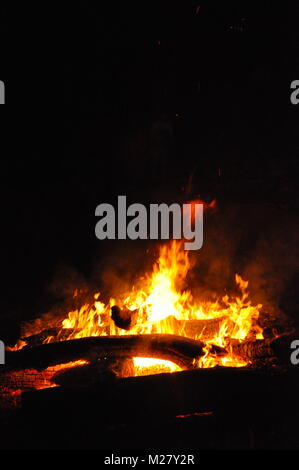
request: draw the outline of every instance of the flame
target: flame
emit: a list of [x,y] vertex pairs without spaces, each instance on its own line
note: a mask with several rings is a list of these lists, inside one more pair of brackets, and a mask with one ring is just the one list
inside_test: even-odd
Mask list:
[[[195,208],[197,204],[201,204],[203,205],[203,209],[205,212],[208,211],[213,211],[215,210],[217,206],[216,199],[213,200],[209,203],[206,202],[200,199],[195,199],[187,202],[188,205],[191,206],[191,223],[193,224],[195,220]],[[184,214],[186,210],[185,208],[184,212]]]
[[[241,342],[249,339],[259,339],[263,338],[262,328],[257,324],[262,304],[253,305],[249,299],[248,284],[239,274],[235,274],[235,281],[240,294],[232,297],[228,295],[223,296],[215,301],[202,301],[194,299],[190,290],[186,288],[186,278],[192,266],[190,261],[188,252],[184,250],[182,241],[172,241],[161,246],[158,260],[154,264],[152,272],[140,279],[137,285],[119,299],[111,298],[106,304],[100,300],[101,296],[98,291],[94,296],[94,303],[84,303],[80,308],[70,311],[67,316],[62,322],[61,333],[69,331],[67,339],[106,335],[151,334],[173,334],[190,337],[194,339],[202,339],[206,343],[205,354],[195,365],[201,368],[220,366],[229,366],[240,367],[249,364],[235,357],[230,351],[229,344],[232,339]],[[180,370],[177,366],[167,361],[144,358],[134,358],[135,375],[142,375],[150,373],[169,372]],[[136,323],[129,331],[117,327],[111,318],[110,311],[111,307],[116,304],[137,314]],[[189,320],[214,320],[218,322],[216,329],[211,337],[206,338],[206,330],[190,332]],[[212,351],[212,345],[224,347],[229,351],[224,357],[215,356]],[[48,337],[45,342],[58,341],[59,338]]]
[[27,345],[28,344],[24,341],[20,339],[21,340],[18,340],[16,344],[14,346],[10,347],[11,346],[6,346],[6,350],[9,351],[16,351],[20,349],[21,349]]

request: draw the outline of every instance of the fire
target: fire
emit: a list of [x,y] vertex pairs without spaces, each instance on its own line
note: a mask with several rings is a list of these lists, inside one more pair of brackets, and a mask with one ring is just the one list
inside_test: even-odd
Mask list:
[[147,278],[144,288],[135,294],[131,294],[124,300],[124,305],[131,310],[138,309],[145,311],[147,320],[142,333],[151,333],[154,326],[157,328],[156,333],[170,333],[169,328],[163,320],[167,319],[170,316],[174,316],[178,319],[183,319],[188,320],[191,312],[187,309],[191,294],[187,291],[180,292],[180,288],[190,268],[190,263],[188,257],[188,252],[183,250],[181,243],[173,241],[169,246],[165,245],[161,247],[160,255],[158,262],[154,266],[152,275]]
[[211,211],[215,210],[217,206],[216,201],[215,199],[208,203],[200,199],[193,199],[195,200],[188,201],[188,203],[191,207],[191,222],[194,223],[195,215],[195,208],[197,204],[202,204],[205,212],[207,211]]
[[160,360],[161,359],[139,358],[134,358],[135,375],[137,376],[148,375],[154,373],[156,374],[159,373],[173,372],[180,371],[180,367],[170,361]]
[[[140,280],[136,286],[119,299],[110,298],[109,302],[105,303],[100,300],[100,293],[94,294],[94,302],[90,304],[84,304],[78,309],[69,312],[66,318],[62,322],[61,334],[69,331],[68,339],[106,335],[159,334],[174,334],[203,340],[206,344],[205,355],[194,365],[201,368],[214,367],[218,365],[240,367],[248,364],[233,356],[229,346],[232,340],[241,342],[250,339],[263,339],[262,328],[257,324],[262,304],[253,305],[249,299],[248,284],[239,274],[235,274],[235,281],[240,294],[232,297],[225,295],[214,301],[203,301],[194,299],[190,290],[186,288],[186,277],[192,266],[190,261],[188,252],[183,249],[183,243],[179,241],[172,241],[161,246],[158,260],[154,264],[152,271]],[[172,372],[180,369],[171,362],[154,359],[134,358],[135,374],[142,375],[150,373]],[[124,330],[117,327],[111,318],[110,310],[113,305],[117,305],[130,311],[136,315],[136,321],[130,330]],[[211,345],[225,347],[228,352],[224,357],[216,357],[212,352]],[[56,341],[60,339],[58,334],[58,338],[48,337],[45,342]],[[208,325],[212,325],[214,329],[211,334]]]

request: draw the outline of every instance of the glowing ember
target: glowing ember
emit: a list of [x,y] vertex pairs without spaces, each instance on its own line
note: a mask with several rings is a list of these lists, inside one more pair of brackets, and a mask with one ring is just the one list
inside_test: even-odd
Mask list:
[[180,371],[179,366],[169,361],[162,360],[158,359],[142,358],[134,358],[135,375],[139,376],[144,375],[148,375],[154,372],[155,374],[160,373],[173,372]]

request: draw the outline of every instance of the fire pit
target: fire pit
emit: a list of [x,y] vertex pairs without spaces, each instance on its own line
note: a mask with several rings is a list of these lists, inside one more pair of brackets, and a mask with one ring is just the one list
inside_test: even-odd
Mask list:
[[[250,298],[247,282],[239,274],[235,274],[235,282],[239,293],[235,295],[225,295],[213,300],[203,300],[195,298],[186,286],[186,278],[191,265],[188,253],[183,249],[182,242],[172,241],[161,246],[159,256],[151,272],[142,277],[132,289],[117,298],[111,298],[105,304],[99,292],[92,294],[92,300],[65,314],[64,320],[52,313],[24,325],[22,337],[17,344],[6,352],[6,363],[0,378],[0,386],[15,405],[18,396],[23,392],[55,387],[66,389],[82,388],[111,382],[112,378],[120,378],[178,372],[185,370],[198,370],[197,375],[202,376],[201,370],[206,369],[217,375],[219,368],[268,369],[276,370],[285,365],[289,365],[289,350],[291,328],[279,332],[268,320],[261,304],[253,304]],[[74,298],[78,304],[80,300],[80,292],[74,291]]]

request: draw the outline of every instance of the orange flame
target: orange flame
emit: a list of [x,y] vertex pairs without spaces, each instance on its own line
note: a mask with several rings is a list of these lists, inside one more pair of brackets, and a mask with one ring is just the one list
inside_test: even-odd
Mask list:
[[[92,336],[111,335],[144,334],[174,334],[190,337],[194,339],[202,339],[206,342],[205,355],[197,362],[196,367],[213,367],[218,365],[239,367],[248,364],[235,357],[230,352],[223,357],[216,357],[211,352],[211,344],[223,347],[229,346],[229,341],[233,339],[241,342],[247,339],[263,339],[262,329],[257,323],[262,304],[253,305],[249,299],[248,284],[240,275],[236,274],[235,281],[240,292],[240,296],[232,297],[226,295],[215,301],[196,301],[189,290],[185,288],[186,277],[191,267],[188,252],[183,250],[183,243],[179,241],[173,241],[160,247],[160,257],[153,267],[152,272],[140,280],[138,287],[134,288],[120,299],[111,298],[109,302],[105,304],[100,300],[100,293],[96,293],[92,304],[86,303],[76,310],[69,312],[67,317],[62,323],[62,330],[71,329],[68,339]],[[178,366],[168,362],[155,359],[134,358],[135,375],[143,375],[148,373],[169,372],[179,370]],[[128,331],[118,328],[111,319],[110,310],[116,303],[126,309],[137,312],[137,320],[135,325]],[[192,332],[188,326],[189,320],[214,320],[218,321],[217,327],[212,336],[206,338],[206,332],[203,328],[199,334],[196,330]],[[53,341],[53,338],[47,338],[47,342]]]

